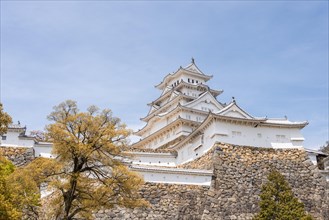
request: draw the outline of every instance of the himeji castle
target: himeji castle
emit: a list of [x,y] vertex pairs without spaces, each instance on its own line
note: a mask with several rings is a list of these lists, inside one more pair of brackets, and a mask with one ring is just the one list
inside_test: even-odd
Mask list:
[[[203,73],[192,58],[191,63],[185,67],[180,67],[177,71],[165,76],[162,81],[154,87],[162,91],[160,97],[149,103],[149,112],[141,120],[147,124],[134,133],[141,137],[138,142],[132,144],[124,151],[133,157],[123,158],[131,170],[136,171],[141,174],[146,182],[198,185],[210,186],[214,173],[212,165],[213,161],[212,156],[219,146],[239,147],[244,149],[248,147],[282,149],[303,149],[304,138],[300,132],[309,122],[292,122],[285,117],[278,119],[263,117],[255,117],[240,107],[234,97],[229,104],[218,101],[223,91],[210,88],[207,83],[214,76]],[[38,141],[34,138],[25,134],[26,128],[19,123],[10,125],[6,134],[1,135],[0,147],[24,148],[32,148],[35,157],[44,157],[53,158],[52,151],[52,143]],[[309,149],[305,149],[310,160],[317,166],[320,157],[329,157],[325,153]],[[327,180],[329,182],[329,174],[326,170]]]
[[148,104],[150,109],[146,116],[140,119],[147,124],[134,134],[142,137],[139,141],[131,145],[131,149],[134,149],[134,156],[133,163],[138,171],[144,173],[144,178],[156,178],[147,175],[151,172],[159,171],[162,166],[169,173],[168,167],[176,167],[189,162],[193,161],[207,153],[216,143],[224,143],[236,145],[249,146],[265,148],[302,148],[304,139],[301,133],[301,129],[305,127],[308,123],[307,121],[297,122],[292,122],[285,117],[280,119],[263,117],[254,117],[238,105],[237,101],[233,97],[231,102],[227,104],[221,103],[219,98],[223,91],[210,88],[207,83],[214,76],[203,73],[192,58],[192,62],[187,67],[181,67],[175,72],[166,75],[160,83],[154,87],[162,91],[161,96]]
[[284,148],[289,148],[302,147],[304,139],[300,131],[309,123],[307,121],[299,122],[291,122],[287,118],[273,119],[265,117],[254,117],[248,113],[238,105],[237,101],[233,98],[229,104],[224,104],[216,99],[224,91],[209,88],[206,83],[214,76],[205,74],[200,70],[192,58],[192,63],[185,68],[181,67],[174,73],[166,75],[161,83],[154,87],[162,91],[160,97],[148,104],[150,108],[149,112],[141,120],[147,123],[144,127],[134,133],[142,138],[140,141],[131,146],[137,148],[162,149],[174,149],[178,151],[179,156],[178,163],[183,163],[189,160],[202,155],[205,152],[216,142],[221,142],[233,144],[261,147]]

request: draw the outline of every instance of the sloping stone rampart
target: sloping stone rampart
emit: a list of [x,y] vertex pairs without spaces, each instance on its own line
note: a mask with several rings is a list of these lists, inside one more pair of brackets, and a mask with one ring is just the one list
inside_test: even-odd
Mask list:
[[[282,173],[290,184],[295,194],[305,205],[305,209],[317,220],[329,220],[329,212],[328,187],[324,178],[320,173],[317,167],[312,164],[304,150],[300,149],[279,149],[259,148],[221,144],[217,144],[211,151],[212,156],[211,160],[208,153],[204,157],[190,163],[186,164],[186,168],[209,166],[214,166],[214,174],[211,187],[146,183],[141,192],[142,197],[149,201],[151,206],[148,208],[133,209],[118,208],[111,210],[101,211],[95,215],[97,220],[106,219],[202,219],[212,220],[216,219],[220,220],[233,219],[247,220],[252,218],[259,210],[259,196],[262,184],[267,181],[267,176],[271,169],[276,169]],[[198,163],[207,163],[203,165]]]
[[301,149],[275,149],[232,146],[219,144],[214,154],[214,178],[212,182],[212,186],[208,194],[202,219],[251,219],[253,215],[259,211],[259,196],[262,184],[266,183],[268,173],[274,168],[283,174],[291,186],[294,193],[305,205],[305,209],[317,220],[325,220],[329,219],[328,185],[316,166],[310,161],[305,151]]
[[201,219],[204,210],[203,206],[209,187],[205,186],[178,185],[168,184],[146,183],[141,190],[142,197],[150,203],[150,207],[146,208],[137,208],[133,209],[121,208],[117,208],[110,210],[103,210],[95,214],[95,219],[97,220],[114,219],[112,220],[133,219],[172,220],[178,219],[191,220]]
[[5,157],[11,161],[15,166],[23,166],[29,163],[35,158],[33,148],[17,147],[0,147],[0,155]]

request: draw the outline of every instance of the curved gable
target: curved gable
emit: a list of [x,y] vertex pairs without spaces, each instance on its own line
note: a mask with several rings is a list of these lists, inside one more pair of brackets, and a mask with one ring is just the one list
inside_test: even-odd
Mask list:
[[223,115],[231,117],[242,118],[247,118],[245,115],[238,111],[233,110],[231,111],[226,112],[228,113],[223,114]]
[[216,114],[224,116],[234,117],[239,118],[249,119],[253,119],[255,117],[253,117],[246,112],[241,108],[234,102],[233,102],[226,107],[217,113]]
[[211,94],[208,90],[207,92],[204,93],[196,99],[184,105],[186,107],[200,110],[207,111],[211,110],[209,111],[215,112],[219,111],[224,108],[223,107]]

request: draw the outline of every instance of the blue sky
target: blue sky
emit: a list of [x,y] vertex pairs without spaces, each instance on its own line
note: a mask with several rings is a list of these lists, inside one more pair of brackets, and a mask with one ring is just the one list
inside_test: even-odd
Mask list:
[[202,71],[215,77],[208,84],[215,89],[223,89],[224,93],[217,98],[222,102],[230,102],[233,95],[241,107],[254,116],[266,116],[276,118],[287,116],[290,120],[299,121],[308,120],[310,124],[303,130],[306,147],[315,149],[324,144],[328,139],[328,1],[189,1],[169,2],[127,1],[123,2],[91,1],[1,1],[1,100],[5,109],[15,121],[19,120],[31,130],[42,130],[48,122],[46,116],[52,111],[52,107],[67,99],[76,100],[81,110],[93,104],[103,108],[109,108],[133,129],[141,128],[142,124],[139,119],[147,114],[148,110],[146,104],[158,97],[161,92],[153,87],[160,82],[165,75],[189,64],[192,56]]

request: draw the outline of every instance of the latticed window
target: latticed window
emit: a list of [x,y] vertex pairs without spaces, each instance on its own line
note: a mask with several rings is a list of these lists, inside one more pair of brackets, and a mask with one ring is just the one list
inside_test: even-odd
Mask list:
[[232,136],[234,137],[238,137],[242,135],[243,134],[239,131],[232,131]]

